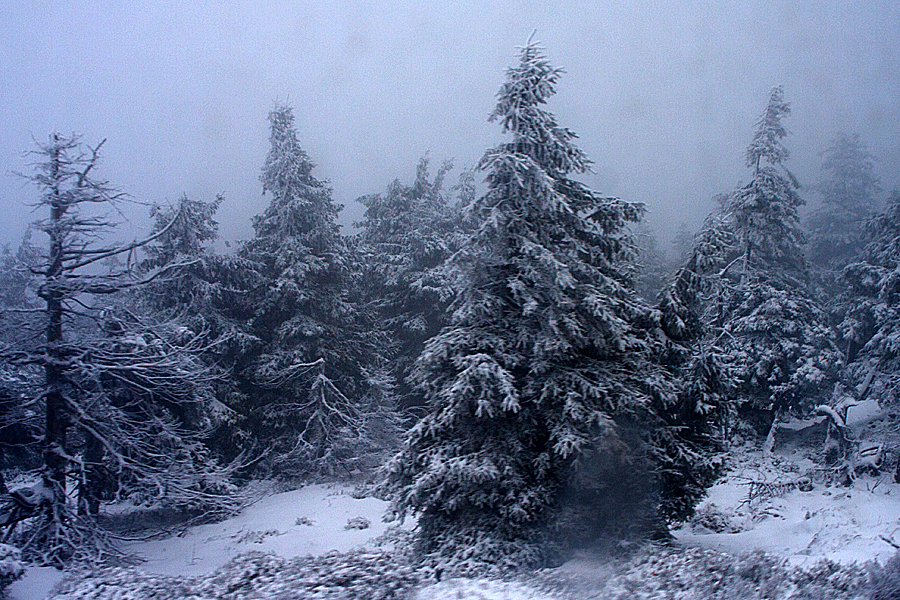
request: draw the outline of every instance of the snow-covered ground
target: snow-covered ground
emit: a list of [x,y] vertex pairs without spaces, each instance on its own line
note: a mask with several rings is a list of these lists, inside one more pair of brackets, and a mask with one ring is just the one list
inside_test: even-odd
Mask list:
[[238,515],[223,522],[192,527],[179,537],[128,544],[124,549],[144,559],[141,568],[149,572],[165,575],[198,575],[210,573],[238,555],[251,551],[271,552],[286,558],[309,555],[320,555],[332,551],[345,551],[361,546],[384,533],[387,526],[382,519],[387,506],[385,502],[372,498],[354,499],[352,488],[342,485],[327,485],[319,484],[288,492],[267,496],[247,508]]
[[[292,491],[268,495],[244,509],[239,515],[219,523],[196,526],[175,537],[126,544],[124,549],[144,559],[139,568],[151,573],[174,576],[188,576],[208,574],[238,555],[252,551],[272,552],[286,558],[308,555],[320,555],[332,551],[344,551],[363,546],[384,533],[387,527],[382,518],[388,503],[372,498],[353,498],[353,487],[337,484],[329,485],[319,484]],[[10,600],[41,600],[62,577],[60,572],[51,568],[30,568],[24,578],[10,586]]]
[[[892,474],[860,477],[849,487],[814,480],[807,491],[776,485],[750,502],[750,481],[793,482],[816,466],[800,454],[768,458],[759,453],[747,452],[721,482],[714,486],[698,511],[708,516],[673,532],[681,545],[741,554],[758,549],[789,560],[792,565],[808,567],[825,558],[844,563],[878,560],[882,564],[897,551],[885,538],[900,544],[900,485],[893,482]],[[267,495],[232,518],[219,523],[192,527],[175,537],[127,544],[126,549],[145,559],[139,568],[149,573],[173,576],[197,576],[211,573],[236,556],[252,551],[271,552],[286,558],[375,546],[387,526],[382,520],[387,503],[371,498],[354,499],[352,487],[336,485],[311,485],[295,491]],[[436,600],[440,598],[541,600],[555,597],[525,583],[450,579],[418,591],[418,600]],[[14,584],[10,590],[11,600],[40,600],[62,576],[53,569],[31,569],[25,579]],[[560,573],[573,572],[580,576],[605,569],[601,560],[583,556],[560,569]],[[718,526],[719,534],[703,526],[704,522]]]
[[[676,539],[684,545],[716,549],[731,553],[742,553],[759,549],[788,559],[792,565],[809,566],[824,558],[843,563],[876,561],[883,563],[897,551],[884,538],[900,543],[900,484],[893,483],[890,473],[877,477],[861,476],[849,487],[812,481],[812,490],[787,489],[783,494],[748,501],[751,480],[776,480],[777,474],[764,464],[738,469],[728,474],[725,480],[715,485],[699,508],[701,514],[706,510],[723,515],[732,531],[716,533],[700,525],[686,526],[674,532]],[[791,481],[782,475],[782,481]]]
[[[737,553],[761,550],[787,559],[795,566],[807,567],[825,558],[842,563],[877,561],[882,564],[897,551],[887,540],[900,544],[900,487],[890,472],[862,474],[848,487],[832,481],[820,463],[809,459],[820,451],[816,448],[785,449],[771,456],[758,451],[737,449],[732,451],[731,470],[712,488],[697,510],[700,515],[705,512],[724,516],[727,531],[717,533],[700,526],[686,526],[674,532],[677,540],[685,545]],[[868,400],[849,407],[845,422],[862,446],[881,441],[890,447],[897,445],[896,416],[873,400]],[[792,485],[805,476],[811,485],[803,491]],[[751,485],[753,481],[772,483],[769,493]]]

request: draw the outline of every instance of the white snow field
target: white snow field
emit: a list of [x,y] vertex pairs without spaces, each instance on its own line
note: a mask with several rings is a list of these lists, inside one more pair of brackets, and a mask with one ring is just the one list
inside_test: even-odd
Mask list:
[[[888,540],[900,544],[900,484],[894,483],[892,473],[857,478],[850,487],[813,480],[811,490],[803,491],[778,482],[795,481],[804,473],[813,471],[815,465],[800,454],[771,457],[753,451],[741,453],[735,467],[716,485],[698,509],[701,517],[673,532],[684,554],[707,549],[742,555],[758,549],[787,560],[789,565],[809,568],[822,559],[848,564],[875,560],[882,564],[897,552]],[[388,527],[381,519],[388,504],[373,498],[354,499],[352,486],[334,485],[311,485],[295,491],[267,495],[236,516],[223,522],[192,527],[175,537],[127,544],[126,549],[145,559],[138,568],[148,573],[170,576],[199,576],[209,574],[240,554],[259,550],[287,558],[367,547],[373,550]],[[541,590],[524,582],[451,579],[419,589],[416,600],[468,599],[497,600],[546,600],[572,597]],[[63,576],[52,569],[31,568],[24,579],[10,587],[10,600],[41,600]],[[562,576],[572,575],[583,581],[593,577],[604,586],[611,579],[611,567],[586,553],[556,571]],[[769,493],[754,492],[756,498],[750,501],[751,481],[772,482]],[[627,592],[628,576],[609,584],[607,591]]]
[[352,496],[353,488],[343,485],[317,484],[293,491],[266,496],[234,517],[223,522],[192,527],[179,537],[129,544],[124,548],[145,560],[140,566],[146,571],[163,575],[199,575],[211,573],[239,554],[251,551],[271,552],[286,558],[309,555],[320,555],[332,551],[345,551],[362,546],[374,538],[383,534],[388,525],[381,520],[388,504],[374,498],[357,499]]
[[[333,484],[316,484],[293,491],[268,495],[244,509],[240,514],[222,522],[191,527],[181,535],[164,539],[129,543],[124,546],[125,550],[144,559],[139,568],[150,573],[172,576],[189,576],[209,574],[238,555],[252,551],[271,552],[286,558],[309,555],[320,555],[332,551],[344,551],[363,546],[384,533],[388,526],[382,519],[388,503],[372,498],[354,499],[352,486]],[[11,585],[9,591],[10,600],[41,600],[63,576],[54,568],[30,568],[23,579]]]
[[712,504],[736,531],[716,533],[700,525],[686,526],[673,532],[677,540],[684,545],[715,549],[731,553],[740,553],[759,550],[786,558],[795,566],[810,566],[823,558],[842,563],[876,561],[883,563],[897,551],[885,538],[900,544],[900,484],[893,483],[889,476],[880,478],[860,477],[850,487],[814,483],[811,491],[791,489],[783,494],[748,502],[749,480],[765,474],[765,466],[756,469],[746,468],[730,473],[726,480],[715,485],[699,508],[701,512]]

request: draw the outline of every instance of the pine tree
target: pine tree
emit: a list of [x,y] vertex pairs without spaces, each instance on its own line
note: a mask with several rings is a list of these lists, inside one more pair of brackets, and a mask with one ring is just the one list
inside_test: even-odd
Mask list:
[[808,287],[809,275],[802,249],[805,238],[799,226],[798,208],[804,203],[798,192],[799,184],[783,164],[789,153],[781,141],[787,134],[780,120],[791,112],[780,87],[774,88],[746,154],[747,164],[753,171],[751,182],[721,197],[722,213],[709,221],[696,242],[701,245],[706,240],[720,240],[708,246],[712,253],[700,251],[701,256],[706,255],[708,284],[716,291],[709,296],[705,320],[728,357],[728,365],[737,381],[742,413],[762,430],[766,429],[778,413],[789,411],[801,413],[826,400],[830,395],[842,366],[842,359],[826,314],[814,300]]
[[220,195],[212,202],[193,200],[184,195],[174,206],[154,205],[151,210],[153,240],[143,248],[146,257],[140,264],[141,271],[148,272],[163,268],[167,270],[166,277],[156,279],[140,289],[140,299],[149,310],[176,317],[198,334],[202,333],[216,350],[217,357],[230,365],[235,361],[227,355],[234,345],[243,346],[251,345],[253,341],[243,323],[253,315],[245,298],[250,287],[258,281],[253,264],[238,256],[217,254],[211,246],[218,238],[218,223],[215,219],[215,214],[224,198]]
[[[25,325],[31,336],[2,350],[2,361],[17,367],[39,367],[43,372],[39,393],[24,404],[42,416],[40,483],[31,489],[38,512],[23,542],[25,551],[33,560],[58,565],[76,556],[94,559],[111,549],[95,518],[99,510],[101,479],[106,478],[114,495],[127,496],[139,492],[143,498],[188,508],[233,506],[228,493],[220,493],[229,471],[218,468],[203,445],[204,412],[208,405],[209,384],[214,377],[196,358],[203,346],[194,335],[125,311],[111,310],[121,292],[146,284],[164,273],[158,270],[139,279],[128,267],[105,272],[98,268],[102,262],[135,251],[152,241],[152,237],[125,245],[102,245],[102,240],[114,224],[99,211],[117,202],[122,194],[95,176],[101,144],[87,149],[77,138],[54,134],[38,150],[34,174],[27,177],[42,191],[36,205],[50,214],[33,225],[50,238],[44,253],[31,267],[42,306],[38,318]],[[70,506],[69,481],[77,481],[77,507]]]
[[844,268],[842,279],[849,289],[835,301],[835,314],[839,321],[838,328],[847,353],[848,371],[860,397],[873,397],[883,404],[896,405],[900,399],[900,335],[900,221],[900,192],[894,191],[883,212],[872,218],[865,226],[865,239],[869,242],[854,262]]
[[[649,358],[662,351],[648,327],[651,311],[638,299],[625,270],[635,251],[625,225],[640,219],[641,206],[600,196],[569,176],[587,171],[590,161],[573,143],[575,136],[542,107],[553,94],[562,69],[552,67],[536,45],[523,47],[519,65],[509,69],[490,120],[498,121],[512,140],[486,152],[478,167],[487,172],[488,191],[471,206],[479,226],[453,260],[464,275],[460,293],[452,305],[451,324],[427,343],[412,374],[429,403],[429,412],[408,434],[402,452],[387,466],[387,482],[397,514],[418,513],[423,551],[460,561],[474,550],[485,560],[523,550],[522,561],[536,559],[521,544],[554,529],[584,539],[596,528],[635,525],[642,520],[658,524],[661,518],[655,467],[665,462],[657,453],[671,456],[661,438],[676,440],[662,413],[676,402],[675,387],[664,370]],[[573,501],[563,508],[564,495]]]
[[[809,220],[810,242],[810,261],[821,269],[840,270],[863,249],[864,225],[876,212],[875,196],[880,190],[874,171],[874,160],[864,144],[859,141],[859,136],[840,133],[833,140],[830,146],[823,151],[822,174],[817,190],[821,195],[821,202],[816,208]],[[830,291],[835,291],[835,286],[830,286]]]
[[798,192],[799,184],[794,176],[782,164],[790,154],[781,141],[788,134],[780,120],[791,113],[789,104],[783,100],[783,87],[779,86],[772,90],[766,109],[757,124],[757,129],[746,153],[746,165],[753,169],[753,176],[750,182],[725,198],[725,209],[729,214],[745,272],[751,269],[755,271],[775,267],[782,273],[796,276],[805,269],[802,247],[806,240],[800,228],[798,210],[804,203]]
[[166,275],[150,282],[131,295],[130,302],[136,312],[179,323],[201,339],[206,350],[201,358],[208,367],[219,372],[221,376],[216,383],[214,434],[210,436],[210,444],[229,461],[255,450],[252,437],[244,428],[241,410],[247,401],[239,391],[232,375],[260,341],[249,330],[247,323],[253,314],[248,292],[260,281],[254,263],[235,255],[216,253],[212,245],[218,238],[218,223],[214,216],[224,198],[219,195],[211,202],[190,199],[185,195],[173,206],[154,205],[151,210],[154,240],[143,248],[146,257],[139,265],[142,272],[150,273],[158,269],[167,269]]
[[256,264],[259,280],[249,297],[254,309],[249,331],[261,341],[244,370],[244,390],[253,403],[249,412],[257,437],[272,444],[278,469],[304,475],[378,461],[377,450],[369,443],[377,430],[387,429],[390,379],[385,377],[380,350],[385,346],[368,313],[353,295],[352,256],[336,221],[341,207],[333,201],[328,183],[312,176],[314,164],[299,143],[291,108],[280,104],[269,113],[271,146],[261,173],[264,192],[271,194],[270,206],[252,221],[256,235],[241,248],[240,257]]
[[359,237],[366,297],[376,307],[380,323],[397,343],[396,353],[391,359],[399,400],[407,410],[419,410],[422,404],[407,380],[414,360],[422,351],[425,341],[437,334],[448,321],[448,307],[455,294],[452,270],[447,261],[460,247],[465,236],[463,218],[457,206],[451,206],[442,188],[444,178],[453,165],[449,161],[443,164],[432,181],[428,170],[429,160],[423,157],[418,166],[415,180],[411,186],[406,186],[395,180],[384,194],[375,194],[358,199],[366,208],[364,219],[356,225],[362,229]]

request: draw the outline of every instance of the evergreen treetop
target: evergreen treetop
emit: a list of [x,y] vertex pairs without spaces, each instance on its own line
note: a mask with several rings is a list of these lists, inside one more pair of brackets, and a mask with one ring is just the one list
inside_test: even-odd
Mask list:
[[789,153],[781,141],[787,134],[780,120],[790,113],[789,104],[784,101],[782,86],[773,88],[766,108],[757,124],[757,129],[746,153],[747,165],[753,168],[753,176],[750,182],[723,198],[724,209],[729,215],[732,228],[737,238],[739,253],[744,257],[743,266],[746,275],[749,269],[759,273],[779,273],[790,278],[805,277],[805,261],[801,250],[806,238],[800,228],[798,209],[805,203],[797,192],[799,184],[794,176],[782,165]]
[[315,165],[300,145],[294,125],[293,111],[288,105],[279,104],[269,113],[270,135],[270,149],[265,161],[260,178],[263,185],[263,192],[272,194],[272,201],[262,215],[253,218],[253,224],[257,238],[276,238],[283,239],[295,236],[303,236],[311,247],[322,251],[334,245],[339,237],[339,227],[336,220],[342,207],[333,202],[328,182],[316,179],[311,173]]
[[[499,544],[528,539],[550,526],[589,537],[591,528],[661,520],[660,476],[683,467],[669,450],[681,450],[680,459],[697,456],[668,424],[666,410],[677,401],[674,384],[653,357],[661,353],[661,343],[651,331],[651,313],[632,288],[625,268],[634,251],[626,225],[639,219],[642,206],[599,195],[569,176],[586,171],[589,161],[572,143],[576,134],[557,125],[555,118],[541,107],[553,92],[561,70],[551,67],[540,49],[531,43],[521,50],[519,66],[509,69],[492,116],[513,139],[486,152],[479,166],[487,172],[488,191],[471,205],[478,229],[453,259],[463,275],[461,290],[453,304],[451,323],[427,343],[411,375],[429,402],[430,411],[409,431],[403,451],[387,466],[387,485],[398,513],[417,512],[427,550],[447,554],[489,537]],[[615,505],[637,511],[616,521],[601,505]],[[563,508],[561,501],[566,493],[574,502]],[[625,488],[634,493],[616,500]]]
[[[866,222],[876,211],[876,196],[880,190],[879,182],[874,173],[874,159],[856,135],[839,133],[822,153],[821,178],[816,188],[821,195],[821,201],[811,216],[808,223],[810,235],[810,255],[812,263],[825,269],[837,270],[848,264],[863,247],[865,234],[863,228]],[[839,286],[834,282],[831,287],[831,296],[837,293]]]
[[780,165],[788,158],[789,152],[780,140],[787,136],[787,131],[781,123],[782,118],[790,114],[790,104],[784,100],[784,93],[783,86],[776,86],[771,92],[767,106],[757,123],[757,129],[751,142],[746,150],[746,165],[758,171],[761,167],[761,163],[764,158],[772,166]]

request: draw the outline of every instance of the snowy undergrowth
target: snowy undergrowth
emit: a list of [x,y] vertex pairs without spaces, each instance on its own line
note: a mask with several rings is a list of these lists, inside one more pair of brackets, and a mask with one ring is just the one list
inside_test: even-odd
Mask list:
[[[879,473],[862,469],[850,485],[844,485],[844,475],[823,467],[821,449],[798,447],[767,455],[751,448],[737,448],[732,451],[730,471],[709,492],[691,523],[673,532],[678,542],[686,546],[718,550],[734,554],[760,550],[787,559],[791,565],[809,567],[823,558],[845,564],[873,561],[884,564],[893,556],[900,541],[900,484],[894,482],[893,471],[897,457],[893,456]],[[862,410],[872,407],[861,407],[849,422],[861,446],[883,441],[886,448],[896,448],[896,427],[890,411]]]
[[[408,529],[390,531],[381,519],[386,504],[372,498],[357,499],[349,487],[320,485],[266,497],[228,521],[190,528],[179,537],[133,544],[130,549],[143,555],[147,562],[137,568],[113,569],[71,577],[51,599],[133,600],[155,598],[282,598],[286,599],[377,598],[523,600],[678,598],[682,600],[726,598],[789,600],[892,598],[900,586],[900,560],[886,539],[900,539],[900,485],[893,483],[889,474],[861,476],[848,488],[812,476],[812,488],[802,491],[794,484],[817,467],[801,453],[772,457],[751,451],[737,451],[733,469],[710,492],[693,524],[675,531],[676,547],[650,546],[627,557],[584,553],[558,568],[504,580],[496,577],[449,578],[449,573],[438,574],[433,567],[412,568],[408,555]],[[752,480],[773,482],[771,489],[750,501]],[[13,594],[15,600],[38,599],[40,595]]]
[[8,545],[0,543],[0,597],[9,585],[23,576],[25,570],[21,560],[21,554],[18,549]]
[[389,552],[358,551],[289,559],[261,553],[244,554],[210,575],[180,578],[151,574],[135,569],[110,569],[69,581],[60,588],[52,600],[148,600],[152,598],[182,598],[190,600],[235,600],[263,598],[277,600],[387,600],[391,599],[438,600],[453,598],[461,600],[640,600],[644,599],[715,600],[818,600],[887,599],[900,588],[900,560],[889,570],[824,561],[806,569],[789,566],[785,560],[760,552],[737,556],[712,550],[667,548],[648,548],[629,559],[596,564],[589,560],[513,580],[453,579],[418,587],[420,574]]
[[179,578],[147,573],[139,570],[121,568],[104,570],[64,583],[52,598],[60,600],[140,600],[152,598],[175,598],[191,600],[239,600],[255,598],[277,600],[300,599],[333,600],[384,600],[406,598],[418,581],[412,568],[398,563],[392,553],[359,550],[345,553],[334,552],[318,557],[298,557],[287,559],[266,553],[254,552],[242,555],[209,575]]

